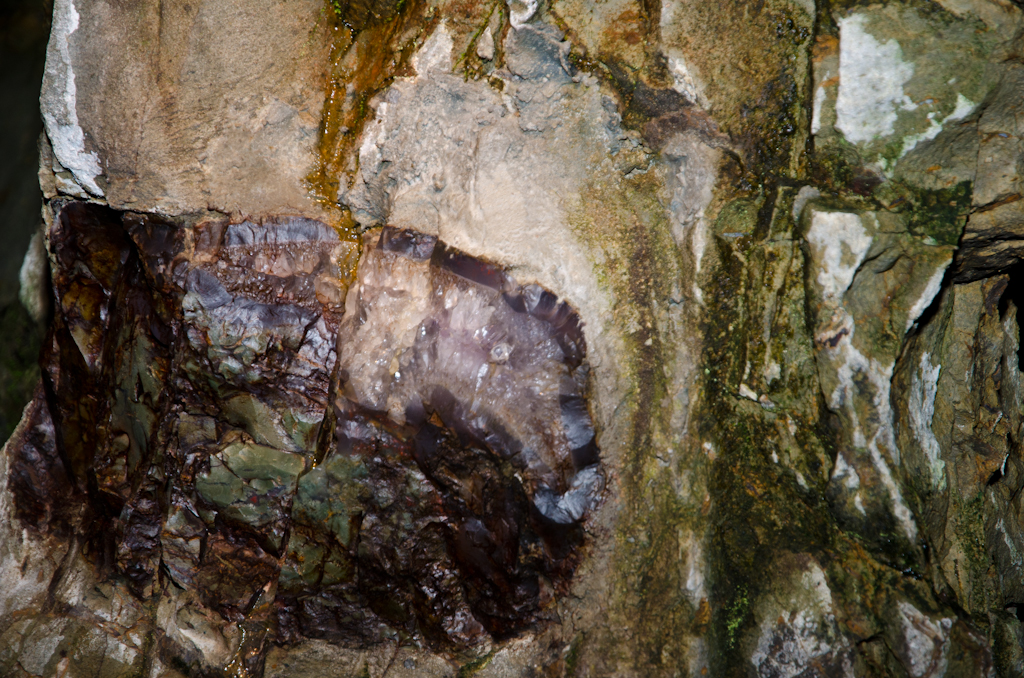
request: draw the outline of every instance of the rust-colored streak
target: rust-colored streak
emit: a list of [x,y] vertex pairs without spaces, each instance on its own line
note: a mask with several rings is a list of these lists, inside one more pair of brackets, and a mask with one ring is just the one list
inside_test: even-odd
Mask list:
[[433,28],[437,20],[436,13],[422,0],[392,2],[329,3],[330,8],[332,41],[330,74],[318,136],[317,156],[314,168],[306,178],[313,198],[326,205],[336,205],[343,176],[349,184],[358,168],[357,141],[367,120],[373,115],[370,105],[373,97],[387,87],[395,77],[408,74],[408,60]]

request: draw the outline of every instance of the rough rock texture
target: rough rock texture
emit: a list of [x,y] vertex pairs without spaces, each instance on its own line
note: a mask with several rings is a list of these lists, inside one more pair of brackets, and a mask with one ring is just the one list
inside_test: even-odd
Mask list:
[[178,214],[207,207],[233,213],[262,214],[317,210],[302,186],[323,100],[327,24],[321,3],[314,0],[295,5],[238,4],[225,2],[164,5],[157,2],[141,3],[129,9],[107,4],[56,0],[41,97],[45,127],[54,155],[53,170],[65,193],[105,197],[112,207]]
[[[293,644],[309,637],[362,645],[397,637],[440,649],[464,650],[492,642],[546,616],[547,600],[571,578],[584,537],[579,525],[602,489],[599,455],[585,398],[586,350],[575,311],[538,286],[521,287],[492,266],[445,247],[435,238],[388,229],[368,246],[349,300],[341,328],[346,272],[355,247],[321,222],[296,217],[237,223],[205,219],[192,223],[133,213],[81,201],[58,201],[49,234],[58,310],[44,362],[45,382],[12,444],[8,482],[15,517],[40,532],[68,531],[100,570],[118,571],[135,608],[174,589],[195,597],[177,604],[214,626],[239,625],[231,661],[258,673],[270,642]],[[161,611],[151,607],[117,623],[140,628],[150,644],[159,636],[161,657],[205,672],[224,664],[195,638],[160,626]],[[434,299],[409,326],[387,321],[396,316],[419,299]],[[374,388],[381,366],[392,393],[374,400]],[[405,344],[376,339],[374,331],[414,340]],[[22,637],[29,631],[16,625],[4,632]]]
[[876,5],[779,0],[752,3],[358,1],[251,6],[212,0],[178,6],[57,1],[41,100],[46,128],[41,173],[54,316],[42,358],[43,379],[3,455],[0,512],[0,674],[20,676],[810,676],[976,677],[1024,675],[1024,533],[1020,343],[1022,9],[1007,0],[927,0]]

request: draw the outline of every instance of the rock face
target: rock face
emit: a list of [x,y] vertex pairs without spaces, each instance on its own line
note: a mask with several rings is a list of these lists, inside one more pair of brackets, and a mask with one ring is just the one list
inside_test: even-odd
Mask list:
[[[10,490],[16,517],[41,531],[72,530],[86,551],[123,576],[127,594],[150,600],[167,585],[196,594],[199,611],[239,625],[243,635],[233,659],[250,672],[260,672],[266,646],[311,638],[370,645],[399,636],[440,649],[461,650],[486,645],[545,617],[546,601],[572,577],[584,539],[579,522],[594,505],[602,487],[599,454],[585,397],[586,351],[577,313],[540,286],[521,287],[499,269],[445,246],[434,237],[390,228],[371,232],[345,306],[345,278],[356,246],[319,221],[279,217],[262,223],[171,220],[79,201],[58,202],[48,240],[56,255],[53,276],[58,305],[42,394],[11,444]],[[163,653],[171,661],[210,662],[194,642],[166,630]]]
[[177,6],[56,1],[42,94],[41,188],[53,315],[41,360],[43,378],[0,460],[0,674],[15,676],[808,676],[1024,676],[1024,526],[1019,308],[1021,295],[1022,16],[1019,5],[993,0],[860,4],[781,0],[713,5],[683,2],[300,2],[267,7],[212,0]]

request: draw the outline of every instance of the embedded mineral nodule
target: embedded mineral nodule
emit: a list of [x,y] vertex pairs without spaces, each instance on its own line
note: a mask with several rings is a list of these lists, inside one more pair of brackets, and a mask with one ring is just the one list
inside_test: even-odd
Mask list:
[[[16,508],[51,534],[70,526],[84,535],[86,558],[97,568],[125,576],[137,598],[148,599],[159,577],[196,594],[203,607],[249,631],[237,649],[242,654],[269,640],[285,644],[313,637],[361,647],[395,637],[415,638],[439,648],[464,649],[510,635],[549,616],[552,600],[566,589],[585,541],[580,521],[599,499],[604,480],[586,398],[588,371],[580,319],[568,304],[536,285],[520,285],[502,269],[452,249],[431,236],[386,227],[365,233],[362,248],[319,221],[290,217],[232,223],[222,218],[167,218],[116,211],[91,202],[60,203],[50,228],[57,313],[44,358],[44,383],[21,443],[12,445],[14,467],[33,471],[10,476]],[[35,487],[67,487],[68,506],[41,506]]]

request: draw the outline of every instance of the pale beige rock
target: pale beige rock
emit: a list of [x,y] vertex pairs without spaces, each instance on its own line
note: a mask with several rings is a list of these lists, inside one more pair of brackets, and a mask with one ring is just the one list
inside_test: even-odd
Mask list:
[[177,214],[207,208],[237,214],[319,213],[319,208],[308,196],[303,177],[312,169],[324,88],[327,44],[322,3],[312,0],[283,4],[213,0],[170,4],[143,1],[127,10],[93,0],[63,0],[55,5],[56,26],[76,27],[53,38],[66,41],[66,48],[52,42],[42,96],[43,114],[63,112],[64,130],[72,130],[70,111],[83,137],[77,156],[66,150],[62,162],[76,162],[80,167],[70,167],[78,181],[117,208]]

